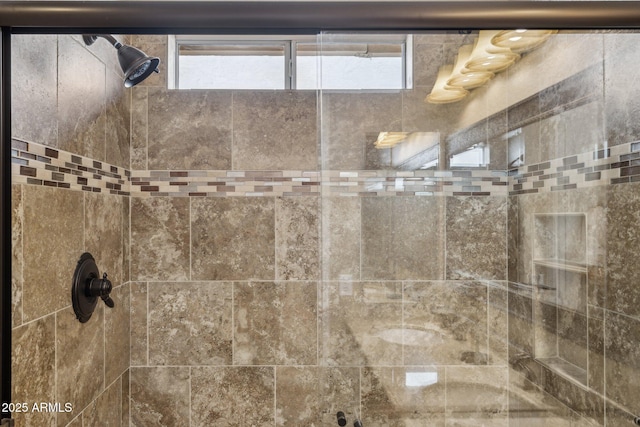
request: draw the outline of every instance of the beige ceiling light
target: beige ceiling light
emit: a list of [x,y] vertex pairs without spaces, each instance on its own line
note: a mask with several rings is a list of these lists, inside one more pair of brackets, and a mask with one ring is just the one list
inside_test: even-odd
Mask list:
[[466,64],[466,68],[471,71],[482,72],[490,72],[497,73],[506,69],[521,57],[518,53],[513,53],[511,49],[497,46],[492,43],[492,38],[500,32],[492,30],[481,30],[473,50]]
[[447,86],[451,86],[468,90],[482,86],[491,79],[494,75],[492,72],[482,71],[474,71],[468,70],[465,66],[471,55],[474,45],[472,44],[460,46],[458,53],[451,75],[447,82]]
[[491,40],[493,45],[503,48],[507,48],[516,53],[523,53],[534,49],[543,43],[552,35],[557,33],[557,30],[536,30],[519,29],[515,30],[507,30],[501,31],[494,35]]
[[382,149],[391,148],[407,139],[410,134],[409,132],[380,132],[377,139],[374,144],[377,149]]
[[430,103],[439,104],[449,103],[458,101],[464,98],[468,94],[467,90],[457,87],[448,86],[447,83],[451,76],[453,69],[453,65],[444,65],[439,68],[437,78],[431,93],[426,97],[425,101]]

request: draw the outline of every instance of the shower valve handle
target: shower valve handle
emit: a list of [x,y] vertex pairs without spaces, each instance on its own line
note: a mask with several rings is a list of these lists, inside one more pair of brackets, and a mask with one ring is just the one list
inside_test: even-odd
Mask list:
[[99,296],[108,307],[112,308],[115,306],[114,302],[109,295],[112,290],[112,283],[107,279],[107,275],[106,271],[103,275],[102,279],[96,278],[92,278],[89,282],[87,286],[86,291],[89,297],[97,297]]

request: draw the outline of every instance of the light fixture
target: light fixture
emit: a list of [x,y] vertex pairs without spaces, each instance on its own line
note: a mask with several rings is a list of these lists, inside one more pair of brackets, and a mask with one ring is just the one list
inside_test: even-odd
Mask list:
[[447,82],[447,86],[451,86],[464,89],[471,89],[479,87],[483,85],[491,79],[494,75],[493,73],[485,71],[473,71],[466,69],[465,65],[468,61],[474,46],[471,44],[460,46],[458,53],[451,75]]
[[468,94],[467,90],[457,87],[448,86],[447,81],[449,80],[453,70],[453,65],[444,65],[439,68],[437,78],[431,93],[426,97],[425,101],[430,103],[439,104],[449,103],[458,101],[464,98]]
[[480,30],[478,38],[469,59],[466,64],[466,68],[472,71],[482,72],[480,71],[497,73],[506,69],[518,60],[520,55],[511,51],[509,48],[499,47],[492,44],[492,38],[500,31],[486,30]]
[[391,148],[403,141],[409,136],[410,132],[380,132],[377,139],[374,144],[377,149],[382,149]]
[[519,53],[527,52],[537,47],[546,41],[549,37],[557,32],[557,30],[536,30],[518,29],[516,30],[505,30],[499,32],[492,37],[491,41],[493,45],[503,48],[508,48],[514,52]]
[[125,87],[132,87],[146,79],[152,72],[159,72],[158,68],[160,61],[158,57],[150,57],[140,50],[131,46],[124,45],[118,41],[111,35],[83,35],[83,40],[87,46],[91,46],[96,41],[98,37],[104,38],[111,43],[118,53],[118,60],[125,76],[124,81]]

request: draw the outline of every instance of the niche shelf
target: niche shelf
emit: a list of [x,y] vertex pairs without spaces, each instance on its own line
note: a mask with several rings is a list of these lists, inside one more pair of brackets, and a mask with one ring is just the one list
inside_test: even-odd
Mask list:
[[531,283],[538,289],[535,301],[535,356],[538,361],[557,374],[579,384],[586,384],[587,378],[587,279],[588,267],[586,241],[587,219],[584,213],[544,213],[533,215],[533,242],[531,265]]

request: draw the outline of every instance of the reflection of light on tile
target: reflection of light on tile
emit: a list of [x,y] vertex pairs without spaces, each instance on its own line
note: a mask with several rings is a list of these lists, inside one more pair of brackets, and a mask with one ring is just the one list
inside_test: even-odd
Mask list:
[[438,372],[406,372],[405,383],[406,387],[425,387],[438,383]]

